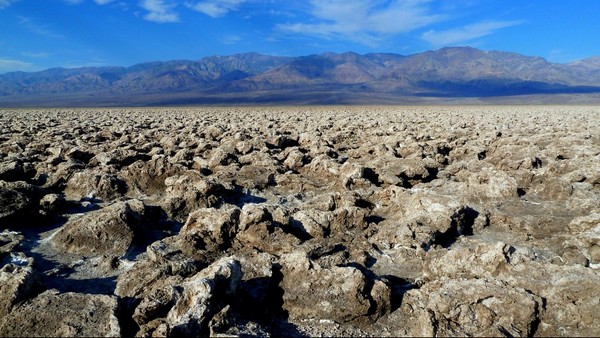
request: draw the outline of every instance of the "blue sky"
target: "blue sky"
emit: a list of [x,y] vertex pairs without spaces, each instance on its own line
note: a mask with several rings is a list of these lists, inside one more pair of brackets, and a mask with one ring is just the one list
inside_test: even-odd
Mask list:
[[109,65],[127,66],[147,61],[182,59],[196,60],[206,56],[253,52],[275,55],[297,56],[323,53],[353,51],[360,53],[385,52],[407,55],[448,46],[471,46],[486,50],[502,50],[543,57],[550,61],[564,63],[587,57],[600,55],[600,0],[594,0],[349,0],[287,1],[261,0],[0,0],[0,73],[19,70],[32,71],[56,67],[102,66]]

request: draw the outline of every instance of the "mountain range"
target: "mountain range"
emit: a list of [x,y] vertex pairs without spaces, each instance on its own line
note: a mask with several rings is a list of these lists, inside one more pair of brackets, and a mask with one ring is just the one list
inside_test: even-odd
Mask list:
[[600,99],[600,56],[566,64],[552,63],[540,57],[526,56],[510,52],[481,50],[470,47],[452,47],[410,55],[383,53],[360,54],[349,52],[339,54],[333,53],[295,57],[272,56],[253,53],[207,57],[194,62],[186,60],[142,63],[129,67],[112,67],[54,68],[37,72],[13,72],[0,75],[0,106],[9,107],[32,106],[114,106],[204,104],[326,104],[432,102],[439,100],[495,98],[510,97],[514,98],[547,97],[562,95],[581,95]]

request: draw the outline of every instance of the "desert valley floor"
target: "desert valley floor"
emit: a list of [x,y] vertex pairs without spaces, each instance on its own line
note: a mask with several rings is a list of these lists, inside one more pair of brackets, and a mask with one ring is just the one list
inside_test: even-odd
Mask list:
[[167,336],[190,335],[334,336],[347,335],[401,336],[600,336],[600,106],[443,106],[421,107],[383,106],[334,107],[289,107],[0,109],[0,336]]

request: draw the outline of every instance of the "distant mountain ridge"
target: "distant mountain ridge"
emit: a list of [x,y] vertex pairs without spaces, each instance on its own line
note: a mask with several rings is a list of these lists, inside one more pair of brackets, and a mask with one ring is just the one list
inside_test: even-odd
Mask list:
[[600,93],[600,57],[594,57],[567,64],[551,63],[542,58],[501,51],[485,51],[469,47],[452,47],[405,56],[387,53],[373,53],[362,55],[353,52],[333,53],[295,57],[272,56],[253,53],[208,57],[195,61],[182,60],[144,63],[128,67],[89,67],[69,69],[55,68],[37,72],[14,72],[0,75],[0,106],[22,106],[147,105],[213,103],[363,103],[401,101],[402,98],[437,97],[488,97],[533,94],[571,94]]

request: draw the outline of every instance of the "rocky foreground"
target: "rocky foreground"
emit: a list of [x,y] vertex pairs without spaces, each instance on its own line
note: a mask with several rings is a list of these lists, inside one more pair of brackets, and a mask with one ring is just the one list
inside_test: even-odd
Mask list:
[[458,107],[325,107],[0,110],[0,336],[96,336],[257,335],[498,336],[600,336],[600,107],[538,106]]

